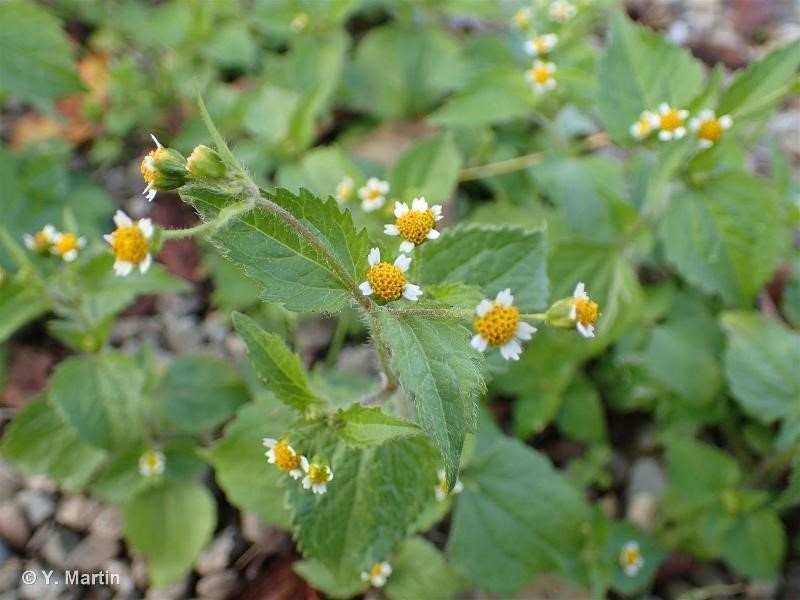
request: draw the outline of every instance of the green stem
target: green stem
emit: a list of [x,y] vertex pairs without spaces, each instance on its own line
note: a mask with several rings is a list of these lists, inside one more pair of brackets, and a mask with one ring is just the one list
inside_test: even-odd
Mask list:
[[479,166],[466,168],[461,171],[458,178],[460,182],[470,181],[503,174],[520,170],[534,165],[538,163],[546,156],[546,152],[540,151],[506,160]]
[[520,313],[519,318],[525,320],[531,320],[535,321],[542,322],[546,321],[547,319],[546,313]]
[[231,220],[253,209],[256,203],[251,199],[247,199],[230,205],[221,209],[215,218],[190,228],[183,229],[163,230],[161,234],[163,240],[172,240],[198,236],[206,233],[211,236],[223,227]]
[[798,451],[798,446],[791,446],[779,452],[773,454],[765,458],[763,462],[753,472],[748,482],[751,486],[756,487],[763,484],[768,483],[779,473],[791,463]]

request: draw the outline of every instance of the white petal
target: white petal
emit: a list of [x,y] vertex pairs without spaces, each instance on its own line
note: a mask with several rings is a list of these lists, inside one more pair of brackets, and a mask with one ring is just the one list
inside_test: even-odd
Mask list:
[[478,317],[482,317],[489,313],[493,308],[493,303],[486,299],[483,299],[476,308],[475,312]]
[[56,230],[54,226],[47,224],[42,230],[48,240],[52,240],[52,238],[57,234]]
[[390,188],[389,183],[386,181],[378,181],[377,186],[376,186],[383,196],[389,192]]
[[127,276],[132,270],[134,265],[127,261],[116,260],[113,266],[116,275],[121,276]]
[[265,455],[268,459],[269,464],[274,464],[276,460],[274,449],[270,448],[265,454]]
[[715,117],[714,112],[708,109],[705,109],[700,112],[698,116],[698,119],[693,119],[696,120],[704,121],[712,119]]
[[384,234],[387,235],[393,236],[397,236],[399,235],[399,231],[396,225],[392,224],[388,224],[384,225]]
[[78,246],[79,248],[83,248],[86,246],[87,242],[86,238],[82,237],[81,237],[79,238],[78,239]]
[[476,333],[471,339],[471,344],[474,348],[480,352],[484,352],[487,348],[488,342],[482,335]]
[[25,244],[29,249],[33,249],[35,245],[35,241],[33,237],[29,234],[24,234],[23,239]]
[[113,218],[114,223],[118,227],[128,226],[132,224],[132,220],[121,210],[117,210]]
[[365,281],[365,282],[360,283],[359,288],[364,295],[367,296],[373,295],[374,291],[369,282]]
[[691,131],[697,131],[699,128],[700,124],[700,120],[698,118],[694,118],[690,120],[688,124]]
[[430,240],[434,240],[439,238],[440,236],[440,232],[434,229],[431,229],[428,233],[426,237]]
[[262,445],[265,447],[269,448],[273,448],[277,445],[278,441],[276,439],[272,438],[265,437],[262,441]]
[[733,123],[733,119],[729,115],[725,115],[719,118],[719,122],[720,126],[724,129],[727,129],[731,127]]
[[520,321],[518,325],[515,333],[516,337],[524,341],[531,339],[532,335],[538,330],[526,322]]
[[689,115],[689,111],[684,109],[682,109],[677,111],[678,115],[681,119],[681,120],[685,120]]
[[445,499],[446,495],[444,491],[442,491],[442,489],[440,485],[436,485],[434,488],[436,500],[441,502]]
[[380,256],[380,249],[376,247],[371,249],[368,256],[368,262],[370,266],[374,266],[379,263],[381,259]]
[[669,105],[666,103],[661,103],[658,108],[659,113],[663,115],[667,113],[671,110]]
[[463,483],[459,480],[457,480],[453,488],[452,493],[457,494],[461,493],[462,492],[464,488]]
[[444,469],[438,469],[437,472],[437,478],[438,478],[440,482],[445,480],[446,477],[446,473]]
[[72,249],[63,255],[63,259],[67,262],[71,262],[75,260],[76,259],[78,254],[76,249]]
[[304,489],[308,489],[311,488],[312,484],[311,480],[309,476],[305,476],[302,481],[302,485]]
[[154,229],[151,219],[147,218],[148,219],[140,219],[137,224],[140,230],[146,239],[150,239],[153,235]]
[[416,198],[412,200],[412,210],[419,212],[424,212],[428,210],[428,204],[424,197],[419,197],[421,198]]
[[527,40],[524,45],[524,49],[526,53],[532,56],[537,56],[538,54],[537,48],[535,42],[532,40]]
[[401,217],[409,212],[409,206],[404,202],[396,202],[395,204],[394,213],[397,218]]
[[157,193],[156,189],[151,189],[147,194],[146,196],[148,201],[151,202],[155,197]]
[[423,293],[420,287],[416,285],[407,283],[404,287],[403,292],[403,296],[407,299],[411,301],[416,302]]
[[292,479],[296,480],[300,479],[303,475],[303,472],[299,469],[294,469],[288,472],[289,476],[293,478]]
[[516,340],[512,339],[507,342],[500,347],[500,352],[503,358],[507,360],[518,360],[522,349],[520,345]]
[[400,252],[410,252],[414,250],[415,246],[416,245],[412,242],[406,240],[402,242],[401,243],[399,247]]
[[569,318],[574,321],[576,320],[577,316],[577,309],[575,303],[572,303],[570,307]]
[[305,456],[301,456],[300,459],[300,464],[303,471],[307,473],[308,472],[310,467],[309,462]]
[[632,577],[636,575],[638,571],[638,566],[634,564],[635,565],[625,565],[624,570],[625,574]]
[[699,146],[703,148],[708,148],[712,146],[713,146],[713,142],[710,140],[704,139],[700,139],[699,142]]
[[659,139],[662,141],[667,141],[672,140],[673,136],[672,132],[668,131],[660,131],[658,135]]
[[431,208],[432,213],[434,214],[435,220],[439,221],[442,217],[443,219],[442,212],[442,205],[436,204],[438,205],[433,205]]
[[365,212],[372,212],[379,209],[383,206],[385,202],[385,198],[381,196],[373,200],[366,201],[362,202],[361,207]]
[[405,254],[399,254],[394,263],[394,264],[400,271],[405,272],[407,271],[409,267],[411,262],[411,258]]
[[328,477],[327,481],[332,481],[333,479],[333,471],[329,469],[328,473]]
[[[103,237],[104,240],[110,244],[114,243],[113,242],[114,237],[113,234],[104,234]],[[26,241],[26,246],[27,244],[27,239]]]
[[378,587],[379,588],[384,586],[386,582],[386,578],[382,575],[377,575],[373,577],[372,576],[371,582],[374,587]]
[[685,127],[679,127],[674,131],[674,135],[675,139],[681,139],[685,136],[686,132],[686,131]]
[[507,308],[512,306],[514,298],[511,292],[510,288],[506,288],[498,293],[495,300],[495,303],[503,307]]
[[585,286],[584,282],[578,282],[575,288],[573,293],[573,297],[579,299],[587,299],[588,296],[585,290]]
[[150,268],[153,262],[152,257],[150,253],[148,253],[143,260],[139,264],[139,269],[142,274],[146,273]]
[[585,325],[580,322],[576,323],[576,327],[583,337],[587,338],[591,338],[595,337],[594,333],[594,329],[593,325]]
[[151,137],[158,148],[162,148],[163,147],[157,139],[154,134],[151,133],[150,136]]
[[387,562],[382,562],[381,565],[381,571],[383,575],[387,577],[391,575],[393,571],[392,566]]

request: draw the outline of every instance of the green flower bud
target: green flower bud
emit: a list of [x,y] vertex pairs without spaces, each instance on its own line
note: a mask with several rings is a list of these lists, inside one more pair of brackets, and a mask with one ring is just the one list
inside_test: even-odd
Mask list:
[[175,189],[184,185],[186,181],[186,159],[176,150],[163,147],[153,135],[157,148],[144,157],[140,165],[140,171],[147,185],[144,192],[149,201],[155,197],[156,192]]
[[567,297],[559,300],[553,303],[546,313],[546,319],[549,324],[555,327],[566,328],[575,328],[575,320],[570,315],[574,301],[574,297]]
[[186,168],[193,177],[200,179],[210,179],[214,180],[223,178],[227,172],[227,168],[221,156],[215,150],[203,145],[197,145],[189,156],[186,164]]

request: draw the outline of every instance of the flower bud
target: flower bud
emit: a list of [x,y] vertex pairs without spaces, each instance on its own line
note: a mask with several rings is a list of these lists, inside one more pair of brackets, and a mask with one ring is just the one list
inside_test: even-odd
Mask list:
[[575,328],[575,322],[571,315],[572,306],[574,305],[574,298],[570,297],[566,297],[555,302],[546,312],[546,319],[549,324],[555,327],[566,328]]
[[200,179],[210,179],[214,180],[223,178],[227,172],[227,168],[221,156],[214,150],[204,145],[197,145],[188,158],[186,165],[186,170],[194,177]]
[[176,150],[162,146],[153,135],[157,148],[144,157],[140,165],[140,171],[147,185],[143,193],[150,201],[154,198],[157,191],[163,191],[175,189],[184,185],[186,181],[186,159]]

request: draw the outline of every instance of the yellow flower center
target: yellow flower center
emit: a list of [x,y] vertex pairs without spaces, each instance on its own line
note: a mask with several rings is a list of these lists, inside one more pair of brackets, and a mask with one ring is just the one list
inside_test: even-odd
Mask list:
[[329,479],[330,469],[326,466],[322,465],[312,464],[309,468],[308,475],[312,483],[317,485],[326,483]]
[[551,78],[551,73],[547,68],[543,67],[538,67],[531,69],[532,77],[535,82],[541,85],[547,83]]
[[353,189],[353,185],[347,182],[342,182],[337,185],[336,192],[336,196],[341,199],[347,199],[351,196]]
[[375,294],[379,298],[383,300],[389,301],[398,299],[402,295],[406,280],[405,275],[398,267],[393,264],[383,262],[372,266],[367,274],[367,279]]
[[512,339],[517,329],[519,322],[519,314],[518,310],[515,306],[505,307],[495,304],[489,312],[475,321],[475,328],[477,332],[493,346],[501,346]]
[[622,552],[621,559],[623,566],[628,567],[635,566],[638,562],[640,558],[640,551],[636,548],[625,548]]
[[379,199],[382,195],[381,191],[378,188],[374,187],[373,188],[369,188],[367,192],[367,196],[366,201],[375,201]]
[[276,466],[282,470],[286,471],[290,471],[298,469],[300,465],[300,460],[296,453],[291,448],[286,440],[280,440],[273,449],[274,453]]
[[46,247],[50,242],[47,234],[43,231],[39,231],[34,234],[34,244],[37,248]]
[[519,9],[513,16],[513,20],[516,26],[523,27],[527,25],[530,21],[530,13],[524,9]]
[[144,261],[148,252],[149,248],[146,238],[138,226],[134,225],[125,225],[115,230],[112,238],[111,245],[113,251],[117,259],[137,265]]
[[146,454],[145,459],[145,463],[148,468],[153,469],[157,468],[160,462],[160,458],[157,453],[151,451]]
[[382,575],[383,573],[382,565],[379,563],[375,563],[370,570],[370,578],[374,578]]
[[724,131],[718,119],[714,118],[703,121],[700,125],[697,132],[698,138],[707,140],[713,142],[717,141],[721,136]]
[[598,304],[588,299],[576,299],[574,303],[576,310],[576,321],[584,325],[591,325],[595,323],[599,317]]
[[154,181],[156,174],[156,170],[153,162],[156,160],[159,149],[151,151],[147,156],[145,156],[140,165],[140,171],[143,178],[146,183],[150,183]]
[[396,219],[396,226],[401,237],[418,245],[424,242],[428,234],[435,225],[435,216],[431,208],[424,211],[410,211]]
[[535,39],[534,44],[538,54],[546,53],[548,50],[548,45],[546,39],[541,37]]
[[683,125],[683,120],[677,110],[673,109],[669,109],[665,114],[661,115],[660,122],[660,128],[664,131],[674,131]]
[[54,247],[57,253],[62,256],[73,250],[77,250],[79,247],[79,241],[76,235],[71,233],[65,233],[60,238]]
[[645,135],[650,132],[651,128],[651,121],[647,118],[642,118],[637,122],[637,126],[641,135]]

